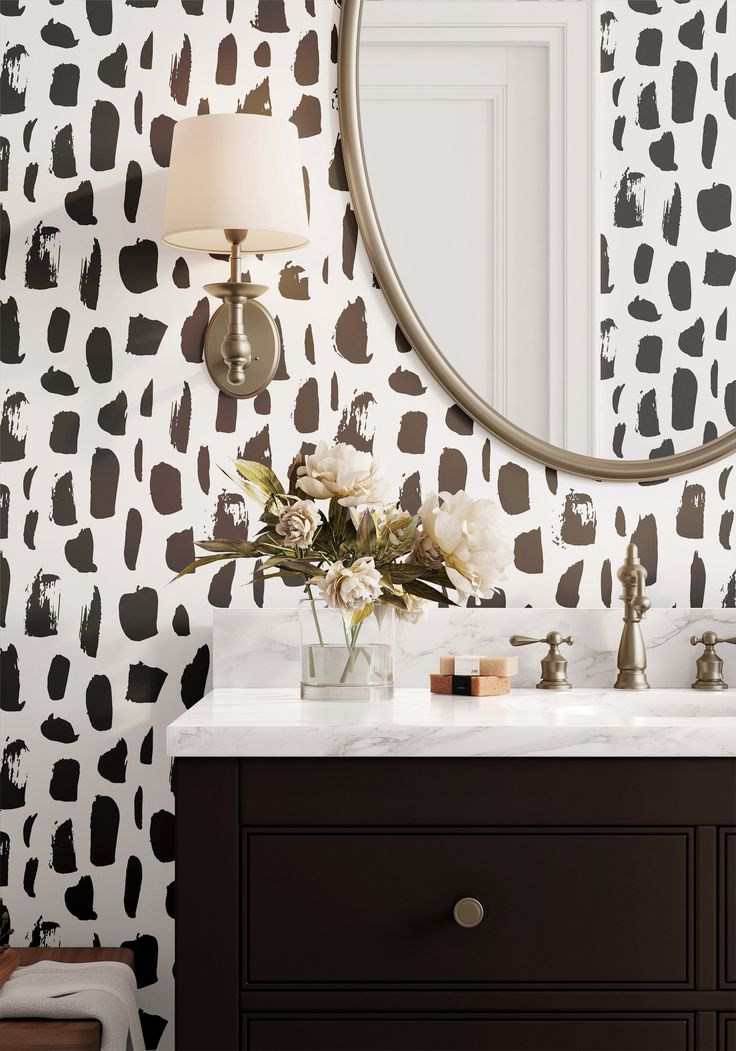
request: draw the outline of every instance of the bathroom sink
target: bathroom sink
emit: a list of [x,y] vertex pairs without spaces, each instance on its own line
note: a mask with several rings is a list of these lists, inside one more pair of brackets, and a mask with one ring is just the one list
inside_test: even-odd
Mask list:
[[707,701],[693,704],[656,702],[649,704],[645,701],[640,708],[641,714],[675,718],[692,716],[705,717],[736,717],[736,702],[714,702],[709,699]]
[[626,691],[614,694],[605,694],[598,703],[569,703],[569,696],[556,708],[557,714],[581,716],[587,715],[601,717],[606,711],[636,717],[658,717],[671,719],[736,717],[736,699],[732,696],[725,698],[720,696],[718,692],[698,691],[691,691],[682,697],[665,696],[661,697],[651,697],[645,691],[641,693]]

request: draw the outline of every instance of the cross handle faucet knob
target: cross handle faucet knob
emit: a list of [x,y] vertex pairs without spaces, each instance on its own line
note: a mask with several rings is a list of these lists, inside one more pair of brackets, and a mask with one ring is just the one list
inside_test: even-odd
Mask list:
[[697,679],[692,685],[692,689],[707,690],[722,690],[727,689],[727,685],[723,678],[723,661],[717,653],[715,646],[722,643],[736,644],[736,636],[728,638],[719,638],[716,632],[707,629],[700,637],[692,635],[689,642],[694,646],[701,644],[706,647],[696,662],[697,670]]
[[690,637],[690,643],[694,646],[700,644],[709,647],[725,643],[736,644],[736,636],[728,638],[719,638],[715,632],[709,630],[704,632],[700,638],[695,635]]
[[510,637],[509,641],[511,645],[515,647],[537,643],[545,643],[551,647],[556,647],[562,644],[573,645],[575,640],[570,636],[563,637],[559,631],[553,630],[548,633],[544,638],[536,638],[528,636],[514,635]]
[[509,642],[514,647],[538,643],[545,643],[549,648],[547,653],[541,660],[542,677],[537,685],[537,689],[554,690],[567,690],[571,688],[571,684],[567,678],[567,660],[562,655],[559,648],[561,644],[573,645],[574,639],[570,636],[564,637],[559,631],[553,630],[548,633],[546,637],[540,639],[527,636],[514,635],[510,637]]

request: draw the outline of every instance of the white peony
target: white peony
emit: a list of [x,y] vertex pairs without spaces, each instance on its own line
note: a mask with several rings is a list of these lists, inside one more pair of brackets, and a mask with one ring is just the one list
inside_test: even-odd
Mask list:
[[351,507],[380,503],[385,493],[386,484],[380,474],[378,465],[370,454],[356,450],[353,446],[341,442],[330,448],[320,442],[314,454],[305,456],[305,464],[298,468],[297,487],[314,499],[330,499],[337,496],[340,506]]
[[318,507],[312,501],[304,500],[298,500],[286,508],[281,515],[275,528],[278,535],[283,537],[285,546],[296,547],[308,547],[314,538],[315,534],[321,523]]
[[325,576],[315,581],[327,605],[347,614],[362,610],[380,596],[382,587],[380,574],[376,568],[372,557],[361,557],[346,567],[342,561],[333,562]]
[[427,614],[427,601],[402,590],[400,596],[404,602],[406,608],[402,609],[395,607],[396,616],[402,621],[415,624],[424,619]]
[[411,552],[410,561],[425,566],[430,566],[442,561],[442,553],[431,535],[429,535],[422,527],[416,533]]
[[512,546],[503,525],[497,505],[491,500],[473,500],[461,489],[457,494],[429,494],[420,511],[420,518],[426,534],[437,546],[443,557],[448,575],[457,591],[465,598],[470,594],[480,597],[489,597],[504,577],[504,572],[512,558]]

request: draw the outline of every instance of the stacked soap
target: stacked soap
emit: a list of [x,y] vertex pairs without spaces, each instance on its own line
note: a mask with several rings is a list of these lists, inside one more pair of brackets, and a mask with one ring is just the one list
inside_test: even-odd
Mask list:
[[468,655],[440,656],[440,673],[430,675],[430,691],[435,694],[481,697],[502,695],[508,693],[510,688],[510,678],[518,672],[518,657],[492,657]]

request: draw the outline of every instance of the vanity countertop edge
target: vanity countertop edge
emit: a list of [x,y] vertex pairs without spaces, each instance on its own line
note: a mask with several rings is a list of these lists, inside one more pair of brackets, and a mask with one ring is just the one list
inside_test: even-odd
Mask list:
[[212,690],[167,727],[167,753],[174,758],[241,757],[542,757],[546,756],[631,757],[736,757],[736,689],[714,692],[685,689],[654,689],[639,692],[584,688],[563,692],[517,689],[500,698],[468,698],[433,695],[426,689],[396,689],[393,701],[302,701],[298,689],[275,688],[217,689]]

